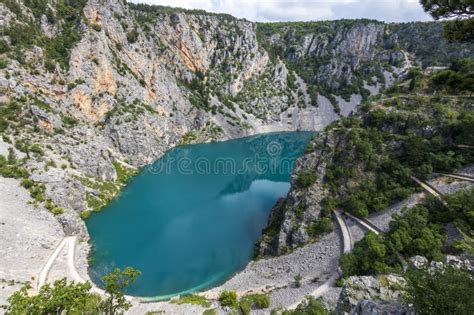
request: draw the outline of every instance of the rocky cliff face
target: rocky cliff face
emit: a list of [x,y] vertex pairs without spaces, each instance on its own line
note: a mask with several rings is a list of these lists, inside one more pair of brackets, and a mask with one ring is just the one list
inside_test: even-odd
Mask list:
[[[319,235],[315,229],[315,223],[319,221],[322,217],[326,217],[330,215],[329,213],[322,213],[323,208],[323,200],[327,193],[323,183],[323,176],[327,163],[331,158],[337,137],[331,133],[325,133],[312,141],[309,145],[311,153],[307,153],[297,161],[292,177],[290,190],[286,198],[279,201],[272,210],[269,220],[268,226],[264,231],[262,239],[257,245],[256,254],[260,256],[277,255],[285,254],[298,247],[306,244],[313,240]],[[307,182],[301,179],[305,176],[311,177]],[[313,178],[311,174],[315,174]]]
[[[321,130],[340,115],[348,115],[362,99],[361,89],[351,89],[348,96],[333,92],[355,82],[376,94],[385,79],[400,71],[406,61],[397,49],[386,46],[387,25],[373,22],[334,22],[335,28],[309,27],[311,32],[285,27],[266,36],[265,26],[223,15],[194,11],[126,4],[123,0],[89,0],[39,3],[16,0],[0,0],[3,34],[0,39],[0,99],[3,116],[0,127],[3,135],[2,146],[15,147],[18,155],[22,151],[28,155],[21,163],[29,175],[21,175],[32,181],[32,195],[37,203],[55,209],[67,232],[87,235],[78,214],[86,216],[92,211],[99,209],[118,193],[128,177],[139,168],[157,159],[168,149],[180,143],[228,139],[262,132],[292,130]],[[306,206],[312,207],[321,197],[316,193],[307,197]],[[385,68],[372,68],[374,63]],[[318,216],[316,207],[311,216]]]
[[404,305],[402,299],[403,289],[406,284],[406,280],[402,277],[392,274],[377,277],[369,276],[364,276],[358,277],[352,276],[347,279],[341,292],[337,303],[336,314],[402,314],[414,314],[414,312]]

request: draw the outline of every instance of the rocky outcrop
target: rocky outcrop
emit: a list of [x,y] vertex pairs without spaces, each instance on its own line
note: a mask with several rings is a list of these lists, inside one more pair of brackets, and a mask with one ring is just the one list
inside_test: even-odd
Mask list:
[[[406,281],[402,276],[391,274],[386,275],[374,276],[352,276],[346,279],[338,300],[335,314],[355,314],[359,315],[380,314],[415,314],[415,312],[403,303],[402,297]],[[431,271],[437,271],[442,270],[447,266],[452,266],[456,268],[462,268],[470,271],[474,271],[474,265],[471,260],[462,257],[447,255],[445,262],[435,261],[429,261],[426,257],[420,256],[411,257],[409,260],[408,268],[422,269],[426,268]]]
[[458,256],[448,255],[446,257],[446,262],[434,261],[429,261],[426,257],[417,255],[417,256],[410,257],[409,262],[408,268],[412,268],[419,269],[427,268],[430,270],[441,270],[447,266],[452,266],[452,267],[465,269],[469,271],[474,271],[474,260],[467,258]]
[[407,306],[403,305],[401,300],[402,296],[402,290],[405,285],[405,279],[399,276],[389,274],[377,277],[369,276],[352,276],[345,280],[344,286],[339,297],[336,309],[336,314],[358,314],[362,315],[375,314],[414,314]]
[[[285,254],[298,247],[307,244],[316,237],[311,231],[312,226],[317,223],[320,218],[323,207],[322,201],[326,195],[326,189],[323,183],[323,178],[327,162],[331,158],[335,144],[334,142],[335,136],[330,132],[322,133],[307,146],[311,148],[311,153],[306,154],[298,160],[293,173],[289,192],[285,199],[281,199],[273,208],[268,222],[268,226],[256,248],[256,254],[261,256]],[[304,175],[314,177],[309,184],[301,184],[301,178]]]

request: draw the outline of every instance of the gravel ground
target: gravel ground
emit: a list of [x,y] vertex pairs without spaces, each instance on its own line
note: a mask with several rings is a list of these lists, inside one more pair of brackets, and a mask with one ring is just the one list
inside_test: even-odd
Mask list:
[[356,242],[363,238],[364,235],[367,230],[358,223],[351,219],[346,217],[345,220],[347,225],[348,225],[351,236],[352,246],[353,247]]
[[[5,304],[7,297],[20,288],[22,283],[29,281],[35,286],[40,270],[64,235],[62,228],[58,222],[50,212],[42,208],[36,208],[28,203],[31,199],[28,191],[19,185],[19,181],[14,179],[0,177],[0,258],[0,305]],[[16,285],[8,285],[11,280],[17,281]]]

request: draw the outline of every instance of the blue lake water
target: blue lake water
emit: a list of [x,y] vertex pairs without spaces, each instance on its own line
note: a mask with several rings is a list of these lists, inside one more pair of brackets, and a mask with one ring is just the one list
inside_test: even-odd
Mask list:
[[120,196],[101,212],[93,215],[86,222],[94,248],[90,273],[93,281],[100,286],[100,277],[115,267],[131,266],[143,272],[140,277],[127,293],[138,296],[161,297],[198,291],[220,284],[240,270],[252,259],[254,246],[266,224],[271,208],[280,197],[284,197],[288,191],[290,176],[296,159],[302,155],[309,139],[316,134],[308,132],[288,132],[267,134],[216,143],[181,146],[171,150],[151,166],[145,168],[131,180]]

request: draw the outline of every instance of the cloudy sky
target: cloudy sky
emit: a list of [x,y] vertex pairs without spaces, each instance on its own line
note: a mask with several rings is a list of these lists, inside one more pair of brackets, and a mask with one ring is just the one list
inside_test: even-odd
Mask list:
[[133,2],[164,5],[176,7],[202,9],[213,12],[228,13],[240,18],[245,18],[252,21],[297,21],[320,20],[328,20],[346,18],[367,18],[381,20],[389,22],[424,21],[432,19],[422,10],[418,0],[130,0]]

